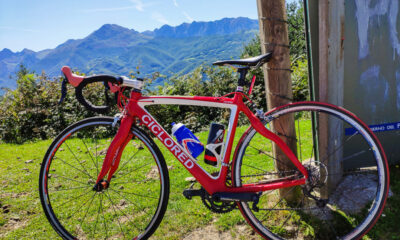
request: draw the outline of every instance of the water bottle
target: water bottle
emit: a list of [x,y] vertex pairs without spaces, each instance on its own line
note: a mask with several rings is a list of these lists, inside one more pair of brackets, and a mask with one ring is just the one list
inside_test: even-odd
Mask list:
[[211,123],[205,152],[204,159],[205,163],[209,164],[213,166],[217,166],[219,160],[220,162],[221,160],[221,155],[223,148],[223,143],[225,131],[224,125],[223,125],[216,123]]
[[180,123],[177,124],[173,122],[172,125],[172,133],[176,138],[179,144],[185,148],[187,152],[191,154],[194,158],[196,158],[204,151],[204,147],[203,145],[195,135],[187,128],[186,128],[184,124]]

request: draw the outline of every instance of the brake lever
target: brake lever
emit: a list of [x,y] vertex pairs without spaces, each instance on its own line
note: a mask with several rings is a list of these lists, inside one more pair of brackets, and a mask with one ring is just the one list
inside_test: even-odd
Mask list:
[[65,98],[67,94],[67,89],[66,85],[68,82],[67,78],[65,76],[64,78],[61,85],[61,97],[58,103],[59,104],[61,104]]

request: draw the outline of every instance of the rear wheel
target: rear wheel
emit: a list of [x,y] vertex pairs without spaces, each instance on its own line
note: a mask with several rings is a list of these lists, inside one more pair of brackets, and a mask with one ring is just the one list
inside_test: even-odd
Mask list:
[[41,202],[44,210],[49,221],[58,234],[65,239],[137,239],[147,239],[156,229],[162,220],[167,206],[169,194],[169,179],[165,161],[158,147],[145,133],[136,127],[132,127],[131,131],[134,136],[123,152],[118,170],[114,175],[108,188],[104,190],[94,190],[93,187],[103,162],[107,149],[116,133],[118,127],[112,127],[113,118],[103,117],[96,117],[83,120],[67,128],[53,141],[44,158],[41,169],[39,183]]
[[[383,209],[387,197],[389,180],[387,161],[382,149],[377,139],[363,123],[352,114],[342,109],[327,104],[307,103],[295,103],[277,109],[266,115],[267,122],[266,126],[273,132],[284,139],[295,143],[297,157],[307,169],[310,176],[306,184],[302,186],[263,192],[258,203],[259,210],[253,208],[250,203],[240,202],[239,208],[248,222],[259,234],[268,239],[358,239],[365,235],[378,219]],[[263,137],[251,127],[244,135],[239,143],[234,160],[233,179],[235,186],[271,182],[283,177],[298,177],[299,173],[291,162],[287,163],[282,159],[274,159],[274,152],[279,151],[273,142]],[[289,136],[281,126],[280,120],[288,117],[295,119],[295,135]]]

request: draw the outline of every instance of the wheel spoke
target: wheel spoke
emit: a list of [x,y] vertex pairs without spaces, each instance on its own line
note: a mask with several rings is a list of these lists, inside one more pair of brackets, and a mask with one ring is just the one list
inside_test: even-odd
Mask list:
[[[126,217],[133,226],[135,225],[132,221],[130,217],[120,208],[116,205],[115,205],[118,210]],[[127,200],[129,202],[140,209],[136,204],[132,202],[128,199],[125,199],[124,196],[121,195],[123,199]],[[120,194],[116,192],[116,193],[120,195]],[[147,213],[146,210],[145,212]],[[111,195],[109,196],[111,197]],[[109,199],[111,200],[111,198]]]
[[67,219],[70,219],[71,218],[80,210],[91,200],[89,199],[86,201],[78,207],[76,209],[74,213],[67,217]]
[[249,146],[263,154],[271,158],[280,163],[289,168],[293,168],[291,167],[286,163],[276,158],[269,154],[268,154],[264,151],[260,149],[258,149],[250,145]]
[[298,139],[299,153],[300,157],[299,159],[302,163],[303,158],[302,160],[302,152],[301,145],[302,147],[301,141],[300,126],[300,120],[297,120],[298,135]]
[[70,147],[69,146],[65,140],[64,144],[65,143],[67,147],[78,163],[83,169],[84,172],[86,172],[86,174],[92,178],[92,176],[88,173],[86,169],[81,162],[77,157],[72,151]]
[[137,151],[131,156],[129,160],[124,163],[116,172],[114,175],[116,174],[123,169],[124,169],[125,166],[130,162],[131,162],[131,161],[139,151],[140,150]]
[[129,194],[141,197],[154,199],[158,199],[157,197],[153,197],[145,195],[135,193],[123,191],[112,189],[112,191],[113,191],[121,193]]
[[[130,173],[135,172],[140,169],[153,163],[151,162],[149,162],[145,164],[141,166],[140,166],[137,168],[131,171],[130,171],[118,176],[118,178],[121,178],[129,174]],[[114,176],[116,176],[115,173]]]
[[90,208],[91,208],[95,195],[96,197],[97,192],[94,192],[91,199],[88,207],[83,218],[81,219],[80,224],[80,230],[81,228],[83,232],[83,230],[82,225],[85,219],[86,219],[87,213],[88,213]]
[[92,176],[85,171],[82,170],[77,168],[74,166],[68,163],[64,160],[59,157],[54,157],[54,159],[60,160],[60,161],[66,165],[67,165],[82,173],[86,175],[90,178],[92,178]]
[[[309,177],[304,185],[290,188],[270,190],[268,195],[263,194],[258,203],[258,209],[253,209],[249,203],[242,203],[242,212],[252,226],[259,230],[260,234],[267,239],[340,239],[349,234],[359,235],[377,219],[379,213],[378,209],[383,206],[385,197],[380,194],[387,185],[386,164],[380,148],[373,136],[369,135],[362,123],[341,109],[316,103],[295,103],[286,107],[275,110],[268,116],[274,133],[282,138],[286,138],[290,143],[296,143],[298,158],[309,173]],[[268,170],[270,164],[266,165],[264,159],[271,161],[283,169],[291,170],[291,161],[285,162],[285,156],[280,157],[280,151],[276,156],[270,149],[268,143],[277,145],[271,140],[260,136],[255,129],[250,129],[251,134],[246,135],[236,151],[239,153],[232,170],[235,174],[235,187],[247,183],[257,184],[266,181],[272,175],[281,173]],[[287,116],[295,114],[294,131],[295,137],[287,136],[288,128],[283,128]],[[333,161],[340,161],[341,167],[337,169],[329,165]],[[347,135],[343,131],[348,128],[355,128],[357,132]],[[365,159],[361,164],[357,165],[358,159]],[[273,150],[279,146],[274,146]]]
[[[111,203],[113,211],[117,217],[117,215],[118,215],[115,209],[116,207],[116,206],[109,195],[108,192],[105,192],[105,195],[107,198]],[[125,239],[126,237],[125,233],[122,228],[121,223],[118,217],[116,218],[120,229],[124,237]]]
[[96,164],[93,157],[91,152],[87,146],[87,145],[83,139],[82,137],[81,140],[83,143],[87,151],[89,156],[90,156],[90,158],[92,161],[94,165],[95,167],[96,165]]
[[99,203],[98,211],[97,212],[95,226],[93,232],[93,236],[95,236],[97,228],[97,226],[98,222],[101,209],[101,205]]
[[80,199],[82,197],[90,193],[92,191],[91,189],[82,194],[72,199],[70,199],[67,201],[65,201],[55,207],[56,208],[63,206],[65,204],[72,202],[74,200]]
[[144,207],[140,206],[137,204],[128,199],[129,198],[124,198],[124,196],[119,192],[112,189],[109,190],[111,190],[123,198],[129,202],[142,211],[144,211],[147,215],[148,213],[145,209]]
[[77,180],[66,177],[62,175],[58,175],[54,178],[58,178],[58,177],[68,180],[79,183],[85,185],[86,185],[88,184],[80,181],[77,181]]
[[99,169],[98,158],[98,154],[97,150],[98,146],[98,140],[96,136],[97,135],[94,135],[95,137],[94,136],[95,140],[95,151],[96,167],[96,174],[97,172],[96,176],[100,175],[99,174]]
[[51,190],[57,192],[60,191],[65,191],[79,189],[88,188],[88,186],[82,186],[80,187],[75,187],[64,189],[53,189]]
[[319,162],[325,162],[329,157],[330,156],[337,152],[339,150],[343,148],[345,143],[349,141],[352,137],[358,134],[358,131],[355,132],[357,133],[355,133],[345,140],[340,146],[335,149],[330,153],[327,153],[325,158],[324,158]]
[[106,223],[105,214],[104,216],[103,201],[103,196],[101,193],[100,198],[100,202],[101,210],[103,218],[104,226],[106,230],[106,239],[108,239],[108,228]]

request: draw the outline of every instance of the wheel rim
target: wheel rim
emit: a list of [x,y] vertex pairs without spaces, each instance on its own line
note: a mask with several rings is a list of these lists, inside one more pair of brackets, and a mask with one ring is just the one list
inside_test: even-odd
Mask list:
[[[241,202],[241,210],[247,220],[261,235],[273,239],[338,239],[353,239],[361,237],[374,223],[382,210],[385,200],[387,191],[385,167],[384,160],[374,140],[360,124],[344,113],[325,106],[308,106],[304,105],[279,110],[271,113],[269,126],[273,132],[281,127],[274,127],[281,116],[295,115],[296,144],[298,157],[303,163],[307,161],[314,163],[314,167],[309,163],[308,170],[316,169],[320,176],[313,179],[321,180],[323,175],[336,180],[322,184],[314,180],[314,186],[291,188],[279,193],[279,190],[271,191],[263,193],[258,207],[263,210],[256,212],[252,210],[252,206]],[[250,130],[240,145],[235,165],[234,176],[236,186],[259,181],[269,181],[277,177],[279,171],[275,171],[272,144],[268,141],[269,146],[260,144],[262,137],[254,130]],[[336,140],[339,144],[325,149],[325,153],[333,153],[339,156],[330,157],[328,162],[324,157],[319,157],[322,163],[316,163],[315,151],[313,147],[311,124],[312,120],[312,114],[308,113],[310,117],[307,119],[305,112],[313,112],[317,117],[317,124],[322,123],[323,115],[328,116],[331,126],[336,126],[336,132],[346,131],[348,135],[344,133],[330,135],[330,142]],[[355,159],[360,157],[374,159],[372,166],[355,169],[354,165]],[[341,164],[345,165],[344,174],[340,171],[334,174],[332,166],[323,166],[326,161],[329,165],[335,158],[341,160]],[[286,176],[298,172],[286,170],[279,173]],[[285,197],[293,195],[295,200],[290,205]],[[278,132],[280,136],[284,138],[294,137],[282,132]],[[351,132],[352,126],[362,134],[356,134]],[[357,196],[356,201],[348,196]],[[348,148],[356,143],[358,147]],[[328,202],[324,207],[323,199]],[[328,174],[323,174],[325,167]],[[323,155],[324,149],[318,155]],[[293,165],[287,167],[293,170]],[[309,196],[310,192],[315,199]],[[366,145],[368,150],[364,152]],[[299,112],[303,113],[301,118]]]
[[148,236],[154,229],[155,223],[161,213],[161,208],[165,194],[164,179],[159,158],[152,148],[148,148],[151,144],[138,132],[133,132],[136,136],[126,147],[121,157],[119,168],[112,179],[109,187],[102,191],[94,191],[93,187],[108,147],[116,131],[111,127],[112,121],[92,122],[74,127],[55,143],[44,162],[46,167],[41,180],[43,186],[42,197],[45,211],[52,225],[61,236],[68,239],[131,239],[138,237]]

